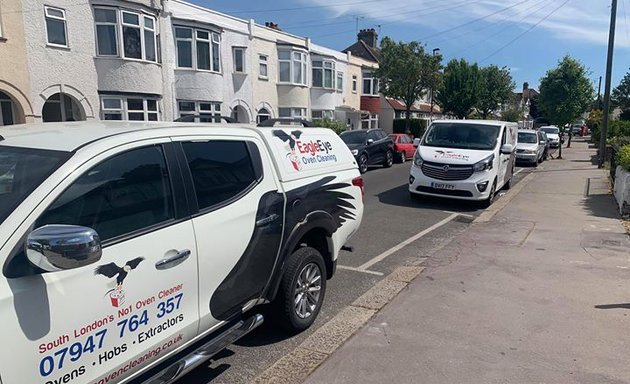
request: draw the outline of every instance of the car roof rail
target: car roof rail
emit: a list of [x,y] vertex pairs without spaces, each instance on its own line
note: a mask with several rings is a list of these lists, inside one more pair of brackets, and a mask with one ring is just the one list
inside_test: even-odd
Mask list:
[[[199,115],[184,115],[174,120],[174,122],[194,122],[198,118],[208,118],[215,119],[216,117],[217,116]],[[226,116],[220,116],[220,119],[225,120],[226,123],[236,123],[236,121],[234,118]]]
[[261,122],[256,126],[261,127],[274,127],[276,123],[282,123],[286,124],[293,123],[300,123],[304,127],[316,127],[316,125],[309,121],[304,119],[296,118],[271,118],[273,119],[268,119]]

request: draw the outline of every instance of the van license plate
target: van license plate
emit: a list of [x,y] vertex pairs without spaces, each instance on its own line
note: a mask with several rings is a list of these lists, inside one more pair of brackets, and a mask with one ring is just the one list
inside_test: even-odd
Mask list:
[[438,183],[432,182],[431,185],[432,188],[439,189],[454,190],[455,188],[455,186],[450,184],[442,183]]

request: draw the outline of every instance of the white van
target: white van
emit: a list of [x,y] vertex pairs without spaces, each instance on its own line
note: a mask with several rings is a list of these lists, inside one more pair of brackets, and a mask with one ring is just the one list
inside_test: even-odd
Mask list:
[[514,150],[517,142],[517,124],[508,122],[477,120],[445,120],[433,122],[419,142],[410,172],[409,189],[411,196],[415,198],[424,195],[447,197],[457,199],[482,201],[489,206],[493,202],[496,192],[503,188],[509,189],[514,170],[515,158]]

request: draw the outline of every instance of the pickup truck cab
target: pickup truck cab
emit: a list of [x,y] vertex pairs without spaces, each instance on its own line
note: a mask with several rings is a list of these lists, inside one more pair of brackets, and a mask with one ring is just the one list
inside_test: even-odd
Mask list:
[[270,303],[279,324],[294,332],[310,327],[321,308],[328,280],[333,276],[339,251],[361,222],[363,211],[363,183],[352,153],[333,131],[317,128],[259,128],[247,126],[164,123],[81,122],[0,127],[0,324],[0,338],[5,342],[0,351],[1,384],[113,383],[124,382],[171,383],[260,324],[264,318],[248,310],[259,304]]

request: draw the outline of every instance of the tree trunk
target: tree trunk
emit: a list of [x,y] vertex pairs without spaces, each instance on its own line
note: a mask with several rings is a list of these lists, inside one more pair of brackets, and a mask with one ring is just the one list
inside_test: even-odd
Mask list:
[[562,141],[564,134],[564,130],[563,128],[560,132],[559,148],[558,153],[557,159],[562,159],[562,145],[563,145]]
[[406,110],[405,125],[405,134],[409,134],[410,132],[410,106],[406,106]]
[[569,136],[568,141],[567,148],[570,148],[571,147],[572,135],[573,137],[572,132],[572,128],[573,127],[569,128],[569,132],[568,134]]

